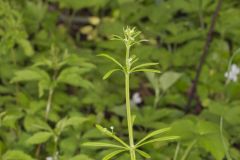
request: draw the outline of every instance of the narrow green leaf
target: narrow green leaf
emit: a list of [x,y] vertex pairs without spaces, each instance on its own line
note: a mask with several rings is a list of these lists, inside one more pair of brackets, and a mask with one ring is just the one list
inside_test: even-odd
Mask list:
[[135,56],[131,62],[131,66],[132,65],[138,61],[140,59],[136,57]]
[[107,54],[99,54],[98,56],[104,57],[112,61],[119,66],[124,70],[125,70],[123,66],[122,66],[120,62],[119,62],[114,58],[111,56]]
[[108,130],[106,129],[108,128],[103,128],[102,126],[98,125],[96,125],[96,128],[106,135],[113,138],[127,148],[129,148],[129,146],[122,140],[118,137]]
[[103,78],[104,80],[108,78],[113,72],[120,70],[121,69],[113,69],[109,71],[103,76]]
[[82,144],[84,145],[82,146],[95,147],[100,147],[115,148],[122,148],[123,150],[124,147],[117,145],[108,143],[100,142],[87,142]]
[[131,73],[138,72],[148,72],[161,73],[161,71],[153,69],[139,69],[131,71]]
[[117,155],[127,150],[118,150],[116,151],[115,151],[105,156],[102,160],[108,160]]
[[145,158],[149,159],[150,158],[152,157],[147,153],[141,150],[137,149],[136,150],[139,154]]
[[196,143],[198,141],[194,140],[188,147],[184,153],[183,158],[182,156],[181,160],[186,160],[192,148]]
[[161,128],[163,129],[159,129],[150,133],[138,142],[136,145],[138,145],[150,138],[154,136],[158,135],[165,132],[169,131],[171,128]]
[[178,142],[177,145],[177,147],[176,147],[173,160],[177,160],[178,158],[179,151],[180,149],[180,142]]
[[148,66],[153,66],[158,64],[160,63],[143,63],[145,64],[141,64],[132,68],[131,71],[133,71],[140,68]]
[[171,136],[167,137],[163,137],[150,140],[140,144],[136,145],[137,148],[144,145],[156,142],[160,142],[174,140],[179,139],[179,136]]

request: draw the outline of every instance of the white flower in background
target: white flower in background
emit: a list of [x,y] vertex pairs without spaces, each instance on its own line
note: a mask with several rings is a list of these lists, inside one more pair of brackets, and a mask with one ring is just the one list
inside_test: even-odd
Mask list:
[[232,64],[230,70],[227,72],[226,72],[224,76],[230,81],[236,82],[238,79],[238,74],[240,74],[240,69],[236,64]]
[[114,126],[111,126],[110,128],[113,134],[114,128]]
[[53,157],[46,157],[46,160],[53,160]]
[[133,104],[137,105],[141,103],[142,103],[142,99],[140,93],[139,92],[135,92],[132,97],[132,100],[131,100]]

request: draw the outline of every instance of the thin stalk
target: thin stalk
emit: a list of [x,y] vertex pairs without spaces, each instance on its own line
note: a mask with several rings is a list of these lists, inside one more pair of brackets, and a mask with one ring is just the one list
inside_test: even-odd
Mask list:
[[58,160],[58,153],[59,155],[58,148],[58,137],[55,137],[54,142],[54,147],[53,156],[54,160]]
[[51,109],[52,101],[53,94],[54,90],[55,89],[51,88],[50,87],[48,95],[48,99],[46,107],[45,115],[45,119],[48,120],[49,113]]
[[157,108],[158,102],[159,104],[160,96],[160,91],[158,83],[157,82],[157,86],[155,88],[155,95],[154,104],[154,108]]
[[[17,96],[19,92],[19,87],[18,82],[15,82],[15,97],[16,105],[18,103],[18,99]],[[16,68],[17,68],[17,61],[15,52],[12,50],[11,49],[12,61],[13,63]]]
[[195,144],[197,141],[198,140],[194,140],[188,147],[184,153],[183,158],[182,156],[181,160],[186,160],[192,148]]
[[[46,107],[45,118],[46,122],[48,119],[49,113],[51,109],[52,104],[52,100],[55,87],[53,86],[52,85],[49,89],[48,98]],[[52,82],[55,82],[57,76],[58,70],[56,66],[57,66],[55,63],[54,69],[54,73],[52,78]]]
[[127,46],[126,49],[126,65],[125,82],[125,88],[126,104],[127,119],[128,129],[129,138],[130,150],[130,154],[131,160],[136,160],[135,148],[134,144],[133,133],[133,128],[131,112],[130,97],[129,81],[130,77],[130,72],[129,74],[130,69],[129,56],[130,46]]
[[203,9],[202,2],[203,4],[202,0],[199,0],[199,11],[198,12],[199,18],[201,29],[204,29],[204,22],[203,13]]
[[180,143],[178,143],[175,151],[174,158],[173,160],[177,160],[180,148]]
[[229,152],[228,148],[224,140],[223,129],[223,118],[221,115],[220,122],[220,131],[221,141],[222,141],[226,156],[227,160],[232,160],[232,159]]

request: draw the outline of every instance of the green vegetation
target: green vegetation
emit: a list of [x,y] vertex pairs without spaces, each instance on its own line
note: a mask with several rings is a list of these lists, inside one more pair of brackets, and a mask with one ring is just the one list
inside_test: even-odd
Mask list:
[[142,160],[146,159],[163,160],[240,160],[240,103],[239,98],[240,84],[238,78],[240,71],[239,65],[240,31],[240,4],[238,0],[92,0],[0,0],[0,160],[7,160]]

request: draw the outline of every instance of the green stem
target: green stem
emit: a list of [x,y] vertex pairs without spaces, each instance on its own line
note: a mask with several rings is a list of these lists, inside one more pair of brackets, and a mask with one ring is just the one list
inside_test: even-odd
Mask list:
[[[15,97],[16,105],[18,103],[18,99],[17,96],[19,92],[19,87],[18,82],[15,82]],[[12,50],[11,51],[12,57],[12,61],[14,65],[15,68],[17,68],[17,61],[15,52]]]
[[129,83],[130,75],[130,69],[129,56],[130,46],[126,46],[126,64],[125,81],[125,88],[126,104],[127,119],[128,129],[129,138],[130,150],[130,154],[131,160],[136,160],[135,148],[133,136],[133,130],[132,117],[131,113],[130,96],[130,87]]
[[58,137],[55,137],[54,142],[54,147],[53,158],[54,160],[58,160]]
[[188,147],[184,153],[183,158],[182,156],[181,160],[186,160],[189,155],[190,152],[192,148],[195,144],[197,141],[198,140],[194,140]]
[[160,96],[160,92],[158,84],[157,87],[155,89],[155,95],[154,104],[154,108],[157,108],[159,102]]
[[221,115],[220,122],[220,133],[221,139],[225,152],[227,160],[232,160],[231,156],[230,155],[229,151],[224,139],[223,130],[223,118]]
[[54,90],[53,88],[50,88],[49,91],[47,105],[46,106],[45,119],[48,120],[48,116],[51,108],[52,103],[52,99]]
[[180,143],[178,143],[175,151],[174,158],[173,160],[177,160],[180,148]]
[[136,158],[135,153],[135,149],[133,137],[133,129],[132,118],[131,113],[130,98],[129,83],[129,74],[126,74],[125,77],[125,81],[126,97],[126,104],[127,118],[128,126],[129,142],[131,148],[130,151],[131,160],[135,160]]

